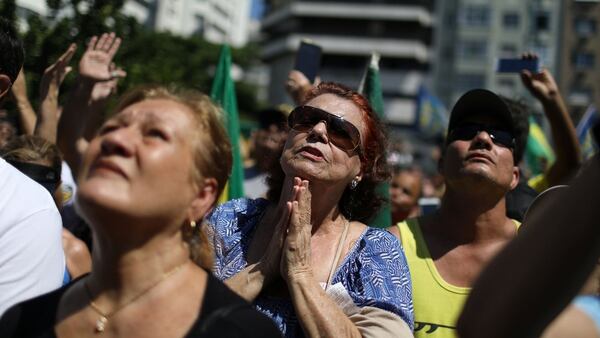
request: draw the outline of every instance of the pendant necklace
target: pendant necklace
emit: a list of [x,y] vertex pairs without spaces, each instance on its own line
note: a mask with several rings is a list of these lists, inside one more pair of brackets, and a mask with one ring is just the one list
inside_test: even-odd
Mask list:
[[95,328],[95,332],[100,334],[104,332],[110,318],[116,314],[116,313],[134,302],[174,274],[182,268],[187,262],[187,261],[166,272],[155,282],[132,298],[126,302],[125,302],[110,312],[106,312],[100,309],[98,305],[94,302],[91,290],[88,284],[88,277],[84,281],[84,287],[86,291],[87,295],[89,299],[89,304],[91,308],[94,312],[100,316],[96,321]]

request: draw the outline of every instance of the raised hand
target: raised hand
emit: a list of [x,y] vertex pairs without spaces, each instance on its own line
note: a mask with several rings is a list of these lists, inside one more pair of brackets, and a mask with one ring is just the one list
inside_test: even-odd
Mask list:
[[59,118],[58,98],[60,87],[66,75],[71,71],[71,67],[68,66],[70,61],[74,54],[77,48],[76,44],[71,44],[65,52],[58,59],[55,63],[51,65],[45,70],[40,83],[40,102],[39,117],[36,124],[35,130],[35,134],[53,143],[56,143],[57,126]]
[[114,77],[115,74],[110,71],[110,66],[115,55],[118,50],[122,40],[113,33],[108,34],[104,33],[98,39],[96,36],[92,37],[85,52],[82,57],[79,63],[79,72],[80,76],[93,81],[107,81]]
[[126,76],[126,72],[122,69],[118,67],[112,62],[109,69],[111,75],[111,79],[104,81],[100,81],[95,83],[91,93],[91,101],[101,101],[106,99],[116,92],[116,90],[119,79]]
[[308,277],[312,274],[311,261],[311,233],[312,229],[311,220],[311,193],[309,189],[309,182],[306,180],[302,180],[298,192],[296,200],[292,202],[292,207],[290,219],[281,257],[280,272],[285,281],[289,281],[298,278],[303,278]]
[[10,90],[10,92],[14,99],[18,101],[19,100],[28,100],[27,94],[26,81],[25,75],[23,69],[21,69]]
[[[547,69],[543,69],[540,73],[533,73],[528,70],[523,70],[521,73],[521,79],[524,85],[530,92],[533,95],[539,100],[543,102],[547,102],[554,99],[559,92],[558,87],[552,75]],[[528,60],[537,59],[537,55],[533,53],[524,53],[521,58]]]
[[319,80],[315,78],[315,84],[311,84],[304,74],[297,70],[293,70],[288,74],[288,78],[286,82],[285,87],[288,93],[292,98],[297,105],[302,104],[307,93],[312,89],[313,85],[317,84]]
[[58,59],[55,63],[51,65],[45,70],[40,83],[40,91],[41,109],[52,109],[53,111],[57,111],[57,99],[60,87],[66,75],[73,69],[68,65],[76,50],[77,46],[73,43],[68,48]]
[[296,177],[293,182],[293,186],[289,189],[283,191],[278,208],[275,214],[276,224],[272,235],[261,261],[265,272],[269,278],[275,277],[278,273],[281,261],[281,255],[288,229],[293,203],[298,197],[301,186],[301,180]]

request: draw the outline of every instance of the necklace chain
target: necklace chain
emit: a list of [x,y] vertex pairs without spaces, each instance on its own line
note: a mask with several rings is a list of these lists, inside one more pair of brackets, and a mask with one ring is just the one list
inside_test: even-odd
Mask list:
[[92,310],[97,313],[101,317],[96,321],[96,325],[95,329],[96,333],[100,333],[104,332],[105,328],[108,323],[109,319],[113,316],[119,311],[129,305],[133,303],[151,290],[162,282],[167,279],[181,269],[187,262],[187,261],[166,272],[155,282],[127,301],[118,306],[114,310],[107,312],[101,310],[99,306],[94,302],[91,290],[88,283],[88,278],[85,279],[83,283],[89,300],[89,304]]

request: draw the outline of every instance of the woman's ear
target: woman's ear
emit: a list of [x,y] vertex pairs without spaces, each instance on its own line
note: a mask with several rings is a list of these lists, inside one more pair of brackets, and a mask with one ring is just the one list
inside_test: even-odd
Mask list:
[[217,199],[218,184],[216,178],[206,178],[200,187],[194,199],[191,204],[190,209],[190,214],[191,220],[198,220],[202,219],[205,215],[212,207]]

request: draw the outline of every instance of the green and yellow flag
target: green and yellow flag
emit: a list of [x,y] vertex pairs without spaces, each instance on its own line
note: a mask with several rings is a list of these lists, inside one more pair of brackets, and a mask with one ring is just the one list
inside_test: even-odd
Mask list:
[[240,128],[237,103],[234,82],[231,76],[231,51],[228,45],[223,45],[220,55],[211,90],[211,98],[223,108],[226,120],[226,129],[232,146],[233,164],[232,171],[225,189],[218,202],[222,203],[231,199],[239,198],[244,196],[243,185],[244,178],[242,161],[240,153]]
[[[359,90],[369,101],[374,111],[376,112],[380,119],[384,119],[384,104],[379,71],[379,56],[376,52],[371,55],[370,62],[366,70],[360,86]],[[388,201],[380,210],[379,213],[374,216],[369,225],[380,228],[385,228],[391,226],[391,209]],[[376,189],[378,195],[383,197],[389,201],[389,183],[381,183]]]
[[532,116],[529,117],[529,135],[525,151],[525,159],[527,164],[530,169],[533,176],[538,175],[543,173],[544,169],[542,166],[542,161],[546,161],[548,167],[554,162],[555,158],[554,153],[542,129]]

